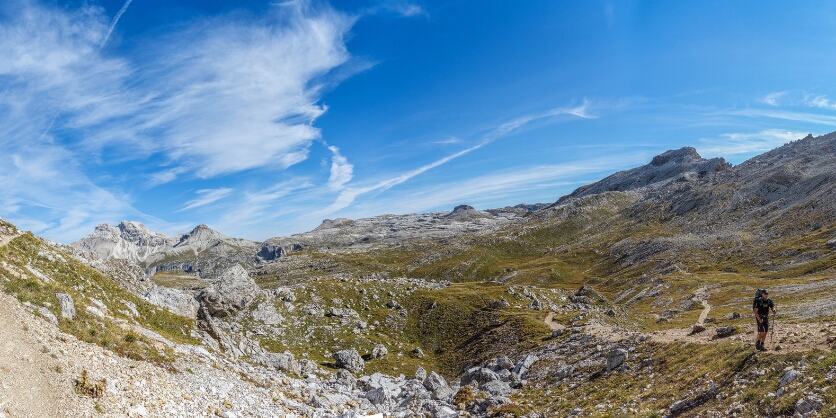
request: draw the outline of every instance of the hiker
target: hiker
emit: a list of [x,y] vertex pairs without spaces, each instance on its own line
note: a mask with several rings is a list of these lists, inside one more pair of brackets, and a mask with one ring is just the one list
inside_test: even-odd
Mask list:
[[757,323],[757,330],[758,334],[756,344],[756,349],[760,351],[766,351],[764,344],[769,328],[769,322],[768,317],[770,308],[774,314],[776,311],[773,301],[769,297],[769,292],[765,289],[758,289],[753,305],[753,310]]

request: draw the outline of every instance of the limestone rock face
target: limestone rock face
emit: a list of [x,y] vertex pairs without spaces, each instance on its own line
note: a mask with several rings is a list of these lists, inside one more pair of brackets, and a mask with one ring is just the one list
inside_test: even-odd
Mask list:
[[154,286],[142,296],[145,300],[153,304],[164,308],[176,314],[190,318],[196,318],[200,305],[193,295],[184,291],[160,286]]
[[210,315],[217,317],[223,317],[236,312],[245,307],[253,300],[260,290],[256,283],[240,265],[235,265],[224,272],[222,276],[201,292],[200,296],[201,304],[206,307]]

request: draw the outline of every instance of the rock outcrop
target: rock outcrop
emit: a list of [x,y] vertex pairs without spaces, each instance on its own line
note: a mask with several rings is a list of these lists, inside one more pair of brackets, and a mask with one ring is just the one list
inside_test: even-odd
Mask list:
[[210,315],[217,317],[223,317],[234,313],[248,305],[253,300],[260,290],[256,283],[240,265],[235,265],[227,270],[216,280],[202,291],[199,297],[201,305],[206,308]]

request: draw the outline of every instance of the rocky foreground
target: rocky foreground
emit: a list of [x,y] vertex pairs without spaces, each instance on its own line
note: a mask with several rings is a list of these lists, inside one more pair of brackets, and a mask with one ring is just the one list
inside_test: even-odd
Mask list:
[[[531,355],[516,363],[503,356],[487,367],[468,374],[463,381],[449,384],[439,374],[421,369],[413,376],[362,375],[363,361],[357,352],[349,350],[334,354],[339,372],[324,370],[311,361],[295,361],[291,355],[279,355],[263,352],[253,355],[269,366],[232,361],[212,354],[200,346],[177,344],[152,334],[156,343],[174,351],[176,360],[171,363],[157,364],[125,358],[97,345],[86,343],[58,330],[52,322],[58,320],[31,306],[24,306],[6,294],[0,293],[0,318],[4,340],[0,354],[3,390],[0,394],[0,417],[84,416],[179,417],[211,416],[232,417],[363,417],[382,413],[386,416],[401,417],[420,416],[461,417],[460,405],[471,404],[472,416],[482,416],[489,408],[510,403],[507,397],[522,384],[536,358]],[[283,367],[298,373],[283,373]],[[387,355],[379,350],[375,355]]]

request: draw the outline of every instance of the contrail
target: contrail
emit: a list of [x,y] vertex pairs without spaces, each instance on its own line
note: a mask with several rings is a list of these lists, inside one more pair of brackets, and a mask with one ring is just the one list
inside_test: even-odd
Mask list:
[[126,10],[132,1],[133,0],[127,0],[119,11],[115,16],[111,23],[111,24],[102,42],[101,41],[100,47],[103,47],[109,38],[111,34],[119,20]]

